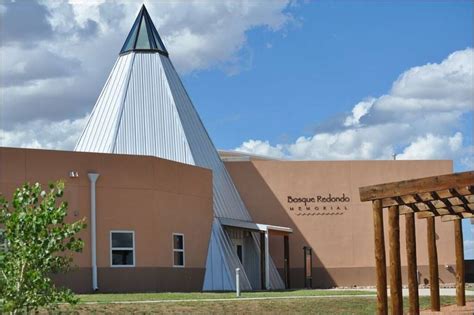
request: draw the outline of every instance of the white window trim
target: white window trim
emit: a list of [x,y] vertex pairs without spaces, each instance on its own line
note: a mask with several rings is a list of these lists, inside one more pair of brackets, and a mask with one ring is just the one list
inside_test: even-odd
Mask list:
[[[135,250],[135,232],[132,230],[111,230],[109,236],[110,246],[110,267],[115,268],[131,268],[135,267],[136,263]],[[133,254],[133,264],[131,265],[114,265],[113,262],[113,250],[132,250]],[[132,233],[133,248],[125,247],[117,247],[113,248],[112,245],[112,234],[115,233]]]
[[[178,268],[185,268],[185,238],[183,233],[172,233],[172,259],[173,267]],[[182,252],[183,254],[183,265],[175,265],[174,258],[174,253],[177,252]],[[182,236],[183,249],[175,249],[174,246],[174,236]]]

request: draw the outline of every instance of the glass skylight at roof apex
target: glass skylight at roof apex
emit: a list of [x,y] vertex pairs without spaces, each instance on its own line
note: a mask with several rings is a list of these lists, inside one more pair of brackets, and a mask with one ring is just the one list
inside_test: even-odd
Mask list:
[[158,52],[163,54],[167,56],[168,53],[147,11],[144,5],[143,5],[134,23],[120,52],[122,54],[132,51],[149,52]]

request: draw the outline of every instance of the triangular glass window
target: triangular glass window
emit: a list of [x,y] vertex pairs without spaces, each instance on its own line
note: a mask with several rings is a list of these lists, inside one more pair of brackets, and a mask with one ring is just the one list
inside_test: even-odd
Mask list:
[[138,27],[140,19],[137,17],[127,38],[121,50],[121,52],[123,52],[131,50],[134,48],[135,43],[138,30]]
[[155,51],[163,54],[167,56],[168,53],[152,21],[144,5],[143,5],[122,48],[120,52],[121,54],[136,50],[141,51],[148,51],[152,52]]
[[146,24],[143,20],[144,20],[143,17],[142,19],[139,32],[137,41],[135,47],[135,49],[150,49],[150,43],[147,29]]

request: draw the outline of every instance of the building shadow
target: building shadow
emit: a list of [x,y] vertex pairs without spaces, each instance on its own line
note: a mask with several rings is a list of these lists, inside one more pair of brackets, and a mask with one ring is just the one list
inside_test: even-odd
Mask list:
[[[254,222],[259,223],[289,227],[293,229],[293,233],[289,236],[290,266],[290,288],[305,288],[305,275],[303,266],[304,256],[303,246],[311,246],[310,242],[306,239],[303,233],[296,224],[255,166],[251,161],[243,162],[226,162],[225,164],[241,197],[250,213]],[[337,285],[335,281],[322,262],[317,252],[313,248],[312,255],[312,288],[331,288]],[[284,238],[280,235],[270,235],[270,254],[283,280],[284,278]]]

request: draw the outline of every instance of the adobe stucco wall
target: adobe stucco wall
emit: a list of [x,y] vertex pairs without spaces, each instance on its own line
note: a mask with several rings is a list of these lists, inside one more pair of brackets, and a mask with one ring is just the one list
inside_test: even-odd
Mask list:
[[[313,287],[323,287],[365,285],[375,285],[375,279],[373,241],[373,225],[371,203],[360,203],[358,189],[362,186],[407,179],[452,173],[452,161],[279,161],[243,161],[225,163],[238,190],[250,212],[253,219],[258,223],[271,224],[292,227],[294,232],[290,237],[291,287],[303,287],[303,245],[313,247]],[[441,283],[455,283],[454,276],[444,265],[454,266],[454,231],[452,223],[442,222],[437,218],[436,223],[440,278]],[[417,252],[422,284],[428,280],[426,236],[426,223],[422,220],[417,220]],[[270,240],[271,255],[279,269],[283,268],[283,237],[272,236]],[[318,202],[318,196],[325,197],[330,195],[334,197],[346,196],[350,198],[350,202]],[[401,254],[402,264],[406,265],[404,229],[404,218],[401,216]],[[295,198],[315,198],[315,202],[307,202],[306,206],[301,202],[289,202],[288,196]],[[387,232],[387,216],[385,212],[385,232]]]
[[[66,189],[64,197],[69,203],[69,220],[76,220],[84,217],[88,220],[90,212],[90,185],[87,172],[96,172],[100,174],[97,184],[97,257],[99,290],[103,292],[136,291],[197,291],[202,289],[208,245],[213,215],[212,206],[212,174],[209,170],[152,157],[23,149],[0,148],[0,192],[10,199],[14,189],[25,182],[39,182],[43,184],[60,179],[66,180]],[[91,270],[90,232],[89,227],[80,234],[85,243],[84,251],[73,258],[77,267],[74,271],[56,278],[58,283],[66,285],[78,292],[89,292],[91,288]],[[110,230],[135,230],[135,267],[110,268]],[[183,233],[185,240],[185,268],[172,268],[172,232]],[[79,178],[69,178],[69,171],[78,171]]]

